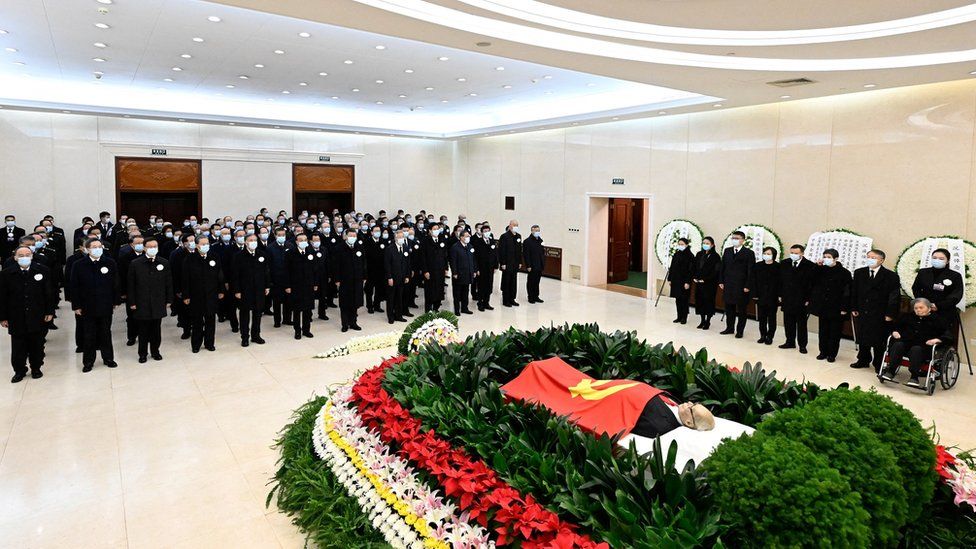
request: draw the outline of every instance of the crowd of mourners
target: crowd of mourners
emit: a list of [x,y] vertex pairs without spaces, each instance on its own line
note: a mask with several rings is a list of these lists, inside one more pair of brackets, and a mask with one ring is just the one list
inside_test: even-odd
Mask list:
[[55,329],[62,292],[74,316],[76,352],[81,353],[84,373],[93,369],[98,353],[106,367],[117,368],[112,339],[112,321],[117,307],[124,307],[127,345],[136,347],[139,363],[161,359],[161,321],[171,314],[192,352],[215,351],[216,326],[223,323],[240,336],[241,345],[262,344],[262,318],[269,315],[275,327],[292,326],[295,339],[311,338],[313,317],[328,322],[328,310],[338,308],[340,331],[359,330],[358,315],[364,305],[368,314],[385,313],[389,323],[406,322],[422,298],[424,311],[439,311],[447,300],[445,290],[450,281],[454,314],[472,314],[472,300],[479,311],[490,310],[498,271],[503,306],[518,307],[518,272],[525,270],[527,303],[543,303],[538,292],[545,260],[541,230],[535,225],[524,238],[517,220],[513,220],[497,235],[487,221],[471,225],[463,214],[454,222],[423,210],[411,213],[307,212],[291,217],[283,210],[274,215],[265,208],[242,219],[189,216],[174,222],[153,214],[142,220],[102,211],[97,220],[86,216],[70,235],[55,224],[53,216],[46,216],[29,232],[17,224],[16,216],[6,215],[0,249],[4,262],[0,277],[0,323],[11,334],[12,381],[41,377],[48,331]]

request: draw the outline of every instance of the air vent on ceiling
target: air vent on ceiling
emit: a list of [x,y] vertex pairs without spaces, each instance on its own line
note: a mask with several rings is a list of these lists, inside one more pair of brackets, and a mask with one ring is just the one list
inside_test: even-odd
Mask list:
[[784,88],[806,85],[815,83],[816,82],[807,78],[796,78],[794,79],[787,79],[775,81],[767,82],[768,85]]

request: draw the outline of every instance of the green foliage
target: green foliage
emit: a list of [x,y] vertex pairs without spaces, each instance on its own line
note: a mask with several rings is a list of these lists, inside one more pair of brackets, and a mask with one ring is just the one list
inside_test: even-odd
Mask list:
[[870,516],[871,547],[891,547],[897,544],[900,528],[905,525],[909,504],[903,484],[903,479],[891,448],[871,431],[832,409],[809,407],[781,410],[759,425],[759,431],[767,435],[789,439],[802,443],[814,453],[824,458],[830,467],[838,470],[854,492],[860,493],[861,503]]
[[761,433],[723,443],[702,465],[713,488],[715,502],[725,517],[736,523],[737,542],[745,547],[868,547],[870,538],[869,517],[861,505],[860,497],[838,471],[830,466],[824,458],[802,444],[783,437],[771,437]]
[[283,429],[276,443],[281,452],[278,469],[274,478],[275,483],[267,498],[266,504],[276,501],[278,508],[293,518],[293,523],[304,531],[317,547],[328,548],[372,548],[389,547],[384,541],[381,534],[374,529],[360,507],[357,500],[346,493],[345,489],[324,462],[314,453],[312,434],[318,412],[326,402],[326,397],[318,397],[308,402],[296,411],[292,422]]
[[917,419],[911,412],[888,397],[869,391],[839,389],[823,393],[817,400],[809,405],[815,409],[832,410],[853,420],[874,433],[881,440],[888,444],[894,454],[897,467],[900,471],[907,497],[910,502],[908,521],[915,521],[932,499],[937,479],[935,471],[935,450],[933,442]]
[[409,351],[409,342],[411,337],[415,331],[428,322],[437,318],[442,318],[447,320],[456,327],[458,327],[458,317],[452,313],[447,311],[430,311],[419,316],[409,323],[405,329],[398,343],[398,353],[405,356]]

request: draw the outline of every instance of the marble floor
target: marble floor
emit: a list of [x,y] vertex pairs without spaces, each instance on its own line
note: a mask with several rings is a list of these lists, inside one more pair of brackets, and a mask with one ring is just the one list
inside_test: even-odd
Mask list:
[[[217,353],[191,354],[187,341],[180,341],[174,318],[164,321],[163,361],[138,365],[134,348],[124,346],[123,322],[116,320],[117,370],[100,367],[87,374],[81,373],[80,355],[75,355],[69,310],[62,306],[61,330],[50,333],[44,379],[0,384],[0,541],[0,547],[207,547],[304,547],[304,538],[286,517],[264,504],[276,459],[271,443],[294,409],[313,395],[373,364],[393,350],[326,360],[313,360],[312,355],[346,340],[334,320],[313,322],[314,339],[294,340],[290,326],[275,330],[265,323],[266,345],[242,348],[226,324],[218,326]],[[511,326],[530,328],[562,322],[598,322],[604,330],[634,329],[652,342],[673,341],[690,349],[707,347],[715,358],[732,365],[757,361],[789,378],[805,378],[827,386],[846,381],[866,386],[877,383],[868,371],[847,368],[854,354],[852,343],[845,341],[836,364],[815,361],[812,356],[755,344],[757,325],[751,321],[744,340],[719,335],[715,325],[709,333],[672,323],[672,302],[663,299],[657,309],[648,299],[544,279],[541,289],[546,304],[497,310],[463,317],[460,332],[499,331]],[[879,389],[913,410],[927,426],[935,421],[945,443],[976,447],[976,409],[969,405],[976,397],[975,380],[963,372],[956,388],[931,396],[890,383]],[[391,328],[379,314],[362,316],[363,335],[385,331]],[[0,336],[0,357],[9,357],[9,338]]]

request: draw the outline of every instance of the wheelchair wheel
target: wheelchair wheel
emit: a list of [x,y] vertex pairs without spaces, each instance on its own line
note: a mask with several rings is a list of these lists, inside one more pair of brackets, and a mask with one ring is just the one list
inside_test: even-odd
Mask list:
[[941,384],[944,389],[949,389],[953,387],[957,381],[960,370],[960,361],[958,353],[955,349],[949,349],[943,356],[941,362]]

